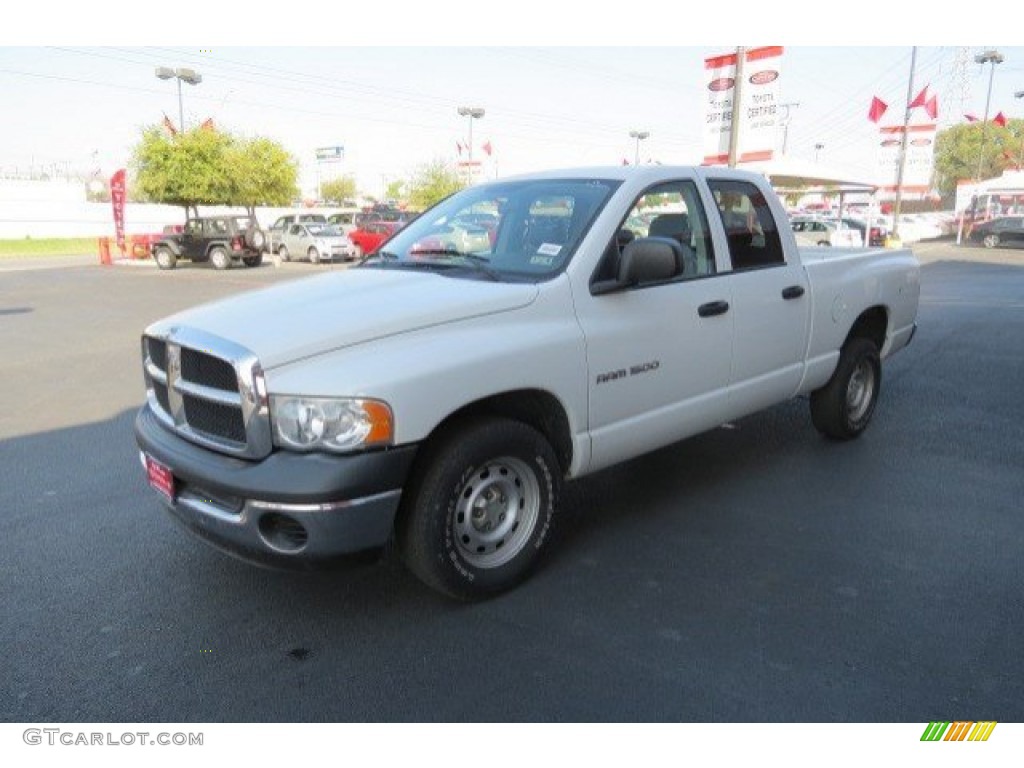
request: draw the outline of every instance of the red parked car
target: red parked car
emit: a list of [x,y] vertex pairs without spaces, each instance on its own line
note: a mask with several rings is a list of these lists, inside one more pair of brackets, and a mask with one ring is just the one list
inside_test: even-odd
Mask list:
[[405,222],[367,221],[347,235],[356,247],[356,260],[376,251],[379,246],[396,232],[403,227]]

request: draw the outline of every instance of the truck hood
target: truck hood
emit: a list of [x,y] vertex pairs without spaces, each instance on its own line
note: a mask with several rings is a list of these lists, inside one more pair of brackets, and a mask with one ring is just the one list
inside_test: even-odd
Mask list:
[[447,277],[435,273],[373,268],[345,270],[295,281],[225,299],[173,315],[152,326],[152,331],[165,331],[178,326],[189,326],[240,344],[256,354],[265,370],[323,353],[393,335],[465,319],[513,310],[530,304],[539,293],[535,284],[505,283]]

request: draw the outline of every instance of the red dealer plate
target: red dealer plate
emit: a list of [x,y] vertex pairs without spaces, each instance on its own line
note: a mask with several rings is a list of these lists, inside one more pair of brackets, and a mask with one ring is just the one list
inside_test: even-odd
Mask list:
[[168,500],[173,501],[174,497],[174,488],[175,484],[173,474],[169,468],[163,465],[148,455],[146,455],[146,467],[149,484],[160,493],[167,497]]

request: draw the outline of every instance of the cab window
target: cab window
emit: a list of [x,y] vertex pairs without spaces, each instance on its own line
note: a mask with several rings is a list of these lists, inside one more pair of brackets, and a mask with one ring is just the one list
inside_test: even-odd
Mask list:
[[781,265],[786,263],[780,237],[774,217],[762,192],[752,183],[734,180],[708,180],[717,205],[718,212],[726,233],[733,271],[739,271]]
[[694,183],[690,181],[673,181],[649,188],[636,200],[606,251],[594,277],[595,281],[615,279],[622,253],[627,245],[637,239],[651,237],[672,239],[680,246],[674,279],[689,279],[713,275],[716,271],[713,248],[707,218]]

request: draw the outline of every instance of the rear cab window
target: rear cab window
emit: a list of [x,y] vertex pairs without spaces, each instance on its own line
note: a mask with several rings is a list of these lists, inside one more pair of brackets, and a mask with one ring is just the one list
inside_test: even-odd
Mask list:
[[764,195],[756,185],[746,181],[709,179],[708,184],[714,197],[719,216],[725,230],[733,272],[785,265],[785,256],[776,221]]

